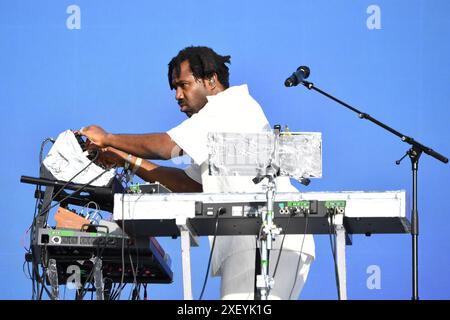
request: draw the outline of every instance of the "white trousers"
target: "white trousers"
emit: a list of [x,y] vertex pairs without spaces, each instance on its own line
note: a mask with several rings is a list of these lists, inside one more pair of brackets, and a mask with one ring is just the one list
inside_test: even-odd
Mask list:
[[[246,250],[234,254],[226,258],[221,267],[221,299],[226,300],[254,300],[255,272],[255,250]],[[313,257],[307,254],[302,253],[299,267],[297,273],[295,273],[299,260],[300,252],[288,250],[283,250],[277,269],[274,280],[274,286],[269,295],[268,300],[297,300],[299,295],[302,290],[307,278],[311,263],[313,262]],[[273,276],[278,255],[280,251],[271,249],[269,263],[269,275]]]

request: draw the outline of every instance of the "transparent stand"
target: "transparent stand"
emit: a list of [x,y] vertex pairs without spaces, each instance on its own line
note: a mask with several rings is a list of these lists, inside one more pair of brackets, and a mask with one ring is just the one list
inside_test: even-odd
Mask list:
[[276,176],[286,176],[291,177],[306,185],[310,183],[308,177],[320,178],[322,174],[322,142],[320,133],[280,132],[281,126],[275,126],[274,132],[252,133],[209,133],[208,138],[209,164],[209,174],[217,176],[242,176],[255,177],[252,181],[256,184],[267,178],[269,182],[265,185],[267,212],[261,212],[262,224],[258,237],[258,241],[260,248],[260,274],[255,276],[255,299],[267,300],[275,281],[269,274],[269,259],[273,241],[281,233],[281,229],[276,226],[273,221],[274,213],[274,200],[277,189],[276,182]]

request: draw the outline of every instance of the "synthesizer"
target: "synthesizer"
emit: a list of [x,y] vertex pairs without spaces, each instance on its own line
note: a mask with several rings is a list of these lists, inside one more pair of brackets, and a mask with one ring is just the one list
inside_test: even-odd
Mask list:
[[[93,201],[99,204],[99,205],[102,210],[112,212],[114,204],[114,194],[127,192],[117,179],[113,179],[109,186],[99,187],[89,185],[85,185],[41,177],[39,178],[28,176],[21,176],[20,182],[45,187],[52,187],[55,189],[54,194],[56,194],[53,200],[56,201],[61,201],[63,198],[65,204],[70,204],[80,206],[84,206]],[[138,194],[145,193],[165,193],[172,192],[166,187],[159,183],[144,183],[146,184],[132,185],[133,192]],[[35,198],[44,198],[44,191],[35,190]],[[70,193],[67,191],[74,191]]]
[[[220,194],[204,193],[172,193],[170,194],[115,194],[113,215],[116,222],[125,228],[127,234],[138,237],[145,236],[170,236],[175,237],[180,234],[177,221],[186,220],[186,223],[196,235],[257,235],[261,229],[263,212],[267,212],[265,193],[224,193]],[[277,193],[274,200],[273,223],[282,228],[281,233],[292,234],[327,234],[331,232],[332,220],[337,213],[344,214],[344,224],[347,234],[404,233],[410,232],[410,226],[405,207],[405,191],[385,191],[383,192],[331,192]]]
[[41,248],[45,248],[45,256],[47,260],[55,259],[58,269],[58,283],[65,283],[71,274],[68,270],[75,265],[81,269],[82,281],[89,274],[92,268],[91,257],[96,256],[102,260],[102,269],[103,277],[109,279],[113,282],[120,282],[122,275],[122,247],[124,254],[124,283],[131,283],[135,280],[140,283],[172,283],[173,274],[170,268],[171,262],[170,258],[160,246],[156,239],[152,237],[138,240],[120,235],[102,232],[91,232],[66,229],[40,228],[38,232],[38,244]]

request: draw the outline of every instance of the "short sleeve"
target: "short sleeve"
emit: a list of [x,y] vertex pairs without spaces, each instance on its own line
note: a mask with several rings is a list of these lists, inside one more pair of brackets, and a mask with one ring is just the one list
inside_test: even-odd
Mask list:
[[201,166],[193,162],[188,167],[184,169],[185,172],[188,177],[200,184],[202,184]]
[[201,115],[197,113],[190,118],[182,122],[181,124],[170,130],[167,133],[178,146],[193,159],[195,163],[199,165],[208,159],[207,140],[207,128],[203,120]]

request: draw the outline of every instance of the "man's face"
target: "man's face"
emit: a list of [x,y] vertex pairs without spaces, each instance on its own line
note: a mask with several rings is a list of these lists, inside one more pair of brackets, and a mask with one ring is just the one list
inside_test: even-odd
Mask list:
[[211,95],[212,93],[207,84],[207,80],[195,79],[193,75],[188,61],[187,60],[180,63],[180,73],[179,77],[176,77],[175,69],[172,75],[172,85],[176,91],[176,99],[180,107],[180,111],[185,113],[189,117],[196,113],[206,105],[207,101],[206,96]]

